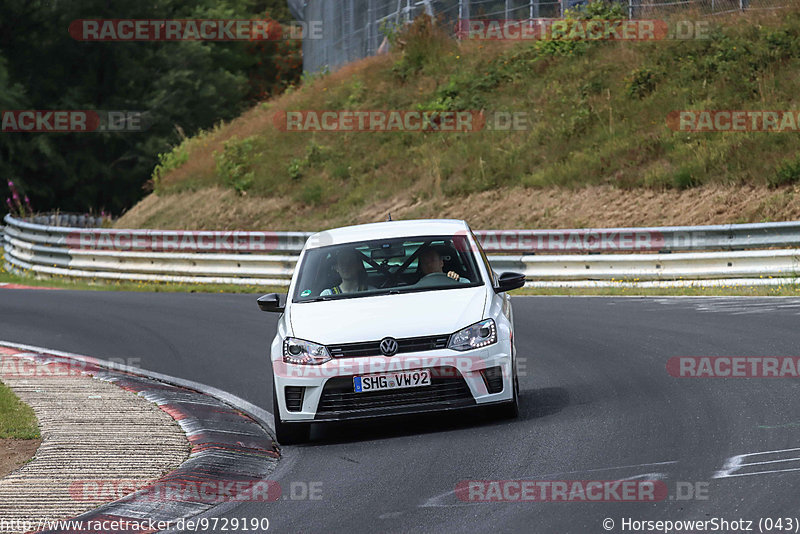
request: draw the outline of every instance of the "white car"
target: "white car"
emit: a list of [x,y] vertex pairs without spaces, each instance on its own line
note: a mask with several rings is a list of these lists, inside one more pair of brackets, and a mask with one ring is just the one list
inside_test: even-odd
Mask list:
[[312,235],[301,252],[287,295],[269,294],[257,299],[261,310],[282,313],[271,349],[274,378],[274,414],[278,442],[286,444],[308,440],[311,423],[495,405],[500,416],[516,417],[518,410],[518,384],[510,291],[524,285],[523,274],[507,273],[497,277],[467,223],[455,220],[390,221],[336,229]]

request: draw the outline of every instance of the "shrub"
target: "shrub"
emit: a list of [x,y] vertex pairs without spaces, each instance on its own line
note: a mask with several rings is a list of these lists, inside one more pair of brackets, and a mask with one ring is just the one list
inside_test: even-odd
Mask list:
[[242,140],[235,137],[225,142],[223,146],[223,152],[219,154],[215,152],[214,157],[216,164],[216,171],[223,183],[232,188],[238,193],[244,195],[254,181],[254,172],[249,170],[254,154],[254,143],[257,136],[252,136]]
[[774,174],[767,179],[770,186],[776,187],[793,183],[800,181],[800,157],[794,157],[796,158],[784,160],[779,166]]

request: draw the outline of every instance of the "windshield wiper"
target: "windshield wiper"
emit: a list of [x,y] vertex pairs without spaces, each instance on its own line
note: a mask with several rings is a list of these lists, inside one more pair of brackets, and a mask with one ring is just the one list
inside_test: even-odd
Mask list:
[[319,296],[315,298],[308,300],[303,300],[298,302],[303,302],[307,303],[310,302],[315,302],[337,300],[341,300],[360,297],[363,296],[370,296],[367,294],[338,294],[336,295],[331,295]]

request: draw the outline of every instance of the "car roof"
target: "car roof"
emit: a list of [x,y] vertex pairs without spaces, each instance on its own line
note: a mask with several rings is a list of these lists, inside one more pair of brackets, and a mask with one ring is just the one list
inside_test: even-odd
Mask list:
[[453,219],[428,219],[426,220],[412,220],[392,221],[350,226],[323,231],[310,236],[306,244],[306,249],[377,239],[383,239],[403,237],[430,236],[446,236],[460,234],[464,235],[470,229],[465,221]]

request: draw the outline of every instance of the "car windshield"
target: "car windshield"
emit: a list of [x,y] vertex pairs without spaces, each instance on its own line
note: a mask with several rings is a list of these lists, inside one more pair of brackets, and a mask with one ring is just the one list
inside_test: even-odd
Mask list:
[[398,238],[350,243],[307,250],[301,263],[292,301],[301,302],[371,296],[381,294],[451,289],[479,286],[483,283],[467,238],[463,234],[454,236]]

